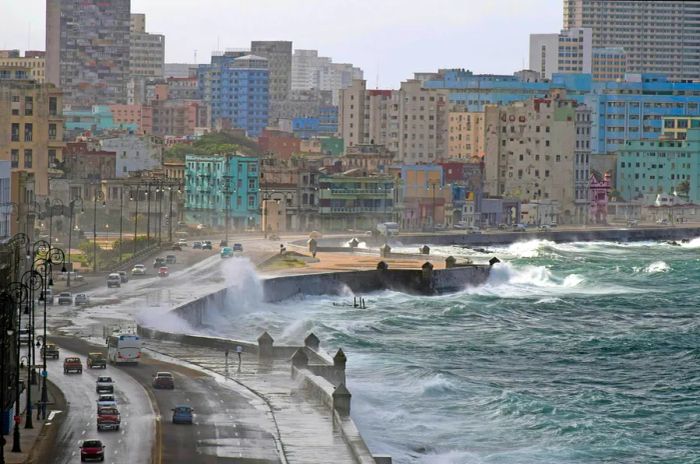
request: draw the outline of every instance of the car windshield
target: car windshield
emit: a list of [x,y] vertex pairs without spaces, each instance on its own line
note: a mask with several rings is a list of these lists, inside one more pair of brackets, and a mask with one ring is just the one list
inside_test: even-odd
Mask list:
[[103,446],[102,445],[101,441],[97,440],[87,440],[83,442],[83,447],[86,448],[100,448]]
[[191,408],[187,406],[178,406],[180,407],[176,407],[176,411],[179,412],[183,413],[187,413],[191,411]]
[[167,372],[159,372],[158,374],[157,372],[157,377],[164,378],[172,378],[172,374]]
[[109,383],[113,382],[112,381],[111,377],[98,377],[98,382]]
[[118,410],[115,408],[105,407],[103,407],[99,409],[98,413],[101,414],[112,415],[116,415],[118,414]]

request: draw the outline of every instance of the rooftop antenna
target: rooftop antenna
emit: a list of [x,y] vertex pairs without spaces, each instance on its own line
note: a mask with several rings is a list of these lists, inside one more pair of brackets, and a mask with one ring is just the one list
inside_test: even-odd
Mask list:
[[197,49],[195,49],[194,52],[194,63],[196,66],[197,62]]

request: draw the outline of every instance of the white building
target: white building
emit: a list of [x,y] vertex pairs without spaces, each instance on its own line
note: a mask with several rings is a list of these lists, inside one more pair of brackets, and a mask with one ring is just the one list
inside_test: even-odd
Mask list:
[[302,91],[315,89],[323,91],[332,91],[333,105],[338,105],[340,90],[348,88],[354,79],[363,79],[363,73],[361,69],[347,63],[333,63],[330,57],[320,57],[317,50],[295,50],[292,59],[292,90]]
[[592,30],[588,28],[572,28],[574,29],[563,30],[557,34],[530,34],[529,68],[540,73],[540,77],[550,79],[553,73],[592,73]]
[[151,78],[163,78],[164,74],[165,48],[165,36],[158,34],[150,34],[145,31],[145,15],[141,14],[132,14],[130,26],[130,54],[129,58],[130,74],[132,78],[136,77]]
[[116,153],[116,177],[128,177],[130,172],[159,169],[162,167],[163,155],[163,141],[159,137],[146,135],[140,136],[130,134],[112,138],[104,139],[100,141],[101,149],[105,151],[111,151]]

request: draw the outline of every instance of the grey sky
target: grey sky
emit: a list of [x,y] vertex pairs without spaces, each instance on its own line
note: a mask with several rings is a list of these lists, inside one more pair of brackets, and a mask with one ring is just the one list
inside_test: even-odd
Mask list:
[[[336,62],[350,62],[363,68],[369,87],[375,87],[379,75],[379,87],[397,87],[401,81],[411,77],[414,71],[433,71],[440,67],[461,67],[482,73],[509,73],[527,66],[529,33],[557,32],[562,26],[562,0],[228,0],[132,0],[132,12],[147,14],[147,31],[166,34],[166,62],[193,62],[196,49],[198,63],[207,62],[213,49],[247,48],[251,40],[292,40],[295,48],[318,49],[323,56],[331,56]],[[45,0],[0,0],[0,48],[44,49]]]

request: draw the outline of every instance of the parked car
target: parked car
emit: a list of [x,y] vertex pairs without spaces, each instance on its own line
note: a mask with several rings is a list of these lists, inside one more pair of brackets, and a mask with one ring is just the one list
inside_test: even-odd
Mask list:
[[144,275],[146,274],[146,270],[145,265],[141,264],[137,264],[131,269],[132,276],[137,275]]
[[172,254],[166,256],[166,264],[176,264],[177,260],[176,255],[172,255]]
[[658,219],[657,221],[656,219],[656,224],[663,225],[667,225],[669,224],[669,220],[667,219]]
[[121,276],[117,273],[112,273],[108,275],[107,280],[107,286],[108,288],[115,287],[121,287]]
[[84,440],[80,445],[80,452],[81,462],[85,462],[89,460],[104,461],[104,452],[105,446],[100,440],[94,439],[90,439],[88,440]]
[[168,277],[169,275],[169,268],[166,266],[161,266],[158,273],[159,277]]
[[96,391],[98,394],[103,393],[107,393],[114,394],[114,383],[111,377],[107,376],[99,376],[96,381]]
[[551,226],[547,224],[541,224],[538,229],[541,231],[549,231],[551,230]]
[[58,296],[57,301],[59,306],[60,305],[71,305],[73,302],[73,298],[71,293],[69,292],[61,292]]
[[121,283],[127,283],[129,279],[128,275],[126,271],[118,271],[119,276],[120,274]]
[[176,405],[172,410],[172,424],[193,424],[193,408],[188,405]]
[[98,352],[92,352],[88,354],[86,365],[89,369],[98,368],[106,369],[107,365],[106,359],[103,354],[104,353]]
[[182,247],[178,244],[176,243],[171,246],[171,250],[174,251],[181,251],[182,249]]
[[481,234],[482,232],[480,228],[475,226],[470,226],[466,228],[466,233],[471,234]]
[[499,224],[498,227],[499,230],[507,230],[509,228],[508,224],[502,223],[503,224]]
[[243,252],[243,248],[242,244],[238,243],[234,243],[233,248],[233,252],[237,252],[241,253]]
[[157,257],[156,259],[155,257],[153,264],[153,268],[157,268],[165,265],[166,263],[166,261],[164,257]]
[[202,249],[202,242],[198,241],[194,241],[192,247],[194,249]]
[[117,405],[115,397],[113,394],[101,394],[98,398],[97,403],[97,407],[116,407]]
[[454,229],[461,229],[459,230],[467,229],[468,226],[466,222],[462,221],[456,222],[453,226]]
[[59,359],[59,348],[53,343],[46,343],[42,348],[42,356],[46,358],[47,359]]
[[515,232],[525,232],[527,228],[528,227],[524,224],[520,224],[520,223],[518,224],[514,224],[512,230]]
[[74,301],[74,305],[79,306],[89,304],[89,297],[84,293],[78,293],[80,294],[76,294]]
[[82,364],[80,358],[76,357],[65,357],[63,365],[64,375],[72,372],[82,374]]
[[226,258],[233,257],[233,249],[230,247],[223,247],[220,252],[220,257],[222,258]]
[[205,250],[211,250],[213,249],[212,242],[210,241],[203,241],[202,244],[202,249]]
[[634,227],[638,226],[639,222],[638,220],[628,220],[627,223],[627,227]]
[[108,430],[119,430],[121,421],[120,417],[120,413],[116,407],[110,406],[112,407],[99,407],[97,414],[97,431]]
[[197,230],[208,230],[209,228],[209,226],[205,224],[198,224],[196,227]]
[[188,245],[187,240],[183,238],[182,238],[178,240],[177,244],[182,247],[187,247]]
[[160,389],[174,389],[174,378],[171,372],[157,372],[153,378],[152,384],[153,388]]

